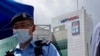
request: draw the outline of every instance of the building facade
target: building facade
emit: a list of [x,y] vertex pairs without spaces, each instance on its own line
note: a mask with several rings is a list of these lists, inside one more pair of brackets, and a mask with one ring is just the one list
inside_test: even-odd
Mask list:
[[[60,16],[56,17],[57,18],[52,19],[52,25],[51,25],[53,29],[53,32],[56,43],[57,41],[58,48],[58,50],[60,46],[64,48],[60,49],[61,53],[62,56],[66,56],[64,55],[69,56],[88,56],[89,54],[89,45],[88,45],[92,32],[93,27],[93,23],[91,18],[86,12],[84,9],[83,9],[70,13]],[[65,43],[64,41],[65,39]]]
[[51,25],[36,25],[36,29],[34,33],[33,31],[33,39],[36,40],[47,40],[52,41],[52,34],[51,29]]

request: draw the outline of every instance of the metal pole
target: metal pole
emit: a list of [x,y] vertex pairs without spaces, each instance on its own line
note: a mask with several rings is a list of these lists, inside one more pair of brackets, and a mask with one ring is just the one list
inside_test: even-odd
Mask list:
[[77,11],[78,9],[78,0],[77,1]]

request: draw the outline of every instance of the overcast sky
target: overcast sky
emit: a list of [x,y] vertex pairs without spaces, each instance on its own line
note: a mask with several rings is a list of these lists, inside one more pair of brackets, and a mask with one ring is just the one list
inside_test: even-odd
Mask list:
[[[73,11],[77,11],[75,10],[80,9],[83,7],[85,8],[88,14],[90,14],[93,20],[94,27],[99,21],[100,23],[100,19],[98,18],[100,18],[99,14],[100,16],[100,12],[99,9],[100,11],[99,4],[100,6],[100,1],[98,0],[16,0],[16,1],[20,1],[22,3],[28,4],[34,6],[35,10],[34,9],[35,23],[38,24],[51,24],[51,19],[55,18],[56,17],[64,14],[69,13]],[[77,1],[78,1],[78,9],[77,6]]]

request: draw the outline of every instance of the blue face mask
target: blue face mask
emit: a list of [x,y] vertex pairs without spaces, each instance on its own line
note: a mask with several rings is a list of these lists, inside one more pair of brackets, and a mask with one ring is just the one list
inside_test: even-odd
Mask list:
[[16,29],[18,30],[14,31],[14,34],[19,43],[23,43],[30,39],[31,37],[29,34],[29,29]]

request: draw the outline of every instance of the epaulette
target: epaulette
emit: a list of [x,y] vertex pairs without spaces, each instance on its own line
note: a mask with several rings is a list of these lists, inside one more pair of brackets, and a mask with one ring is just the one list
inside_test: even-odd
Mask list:
[[50,42],[49,40],[37,40],[39,41],[35,41],[36,46],[47,46],[51,43]]
[[36,46],[34,50],[35,52],[35,56],[39,56],[43,55],[42,48],[44,46],[48,46],[50,43],[50,41],[44,40],[37,40],[39,41],[35,41],[35,44]]

